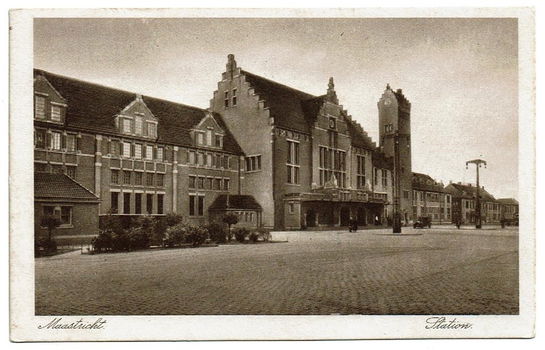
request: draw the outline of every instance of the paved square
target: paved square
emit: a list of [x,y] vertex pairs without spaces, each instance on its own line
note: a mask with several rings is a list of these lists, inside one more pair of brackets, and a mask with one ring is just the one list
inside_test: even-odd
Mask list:
[[400,236],[387,235],[391,230],[370,230],[353,233],[342,231],[273,233],[273,240],[289,239],[287,243],[227,245],[211,248],[156,250],[139,252],[95,255],[72,253],[36,260],[36,315],[76,314],[80,315],[105,314],[115,315],[256,314],[518,314],[518,231],[512,228],[493,230],[457,230],[450,227],[435,227],[422,230],[404,229],[404,233],[422,233],[422,235]]

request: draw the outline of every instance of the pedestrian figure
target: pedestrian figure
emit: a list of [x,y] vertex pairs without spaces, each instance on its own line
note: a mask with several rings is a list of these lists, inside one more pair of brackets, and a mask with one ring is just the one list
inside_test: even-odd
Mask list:
[[357,221],[352,217],[350,217],[349,222],[349,232],[357,232]]
[[459,219],[457,219],[455,224],[458,230],[459,229],[460,229],[461,224],[461,220]]

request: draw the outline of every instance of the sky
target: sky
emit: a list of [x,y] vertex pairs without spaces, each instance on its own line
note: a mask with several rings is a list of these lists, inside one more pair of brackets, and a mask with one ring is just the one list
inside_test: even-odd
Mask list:
[[234,54],[238,65],[248,71],[315,95],[325,94],[329,77],[334,77],[336,91],[340,102],[352,117],[359,122],[374,140],[378,140],[378,116],[377,103],[388,82],[395,89],[401,88],[411,103],[412,159],[413,171],[427,174],[446,185],[450,182],[475,182],[475,167],[465,168],[465,161],[477,158],[486,159],[488,166],[480,172],[482,185],[497,198],[508,197],[518,198],[518,99],[517,20],[508,18],[488,19],[441,18],[387,19],[356,18],[306,19],[301,18],[255,19],[243,18],[101,19],[35,19],[34,40],[34,66],[38,68],[80,79],[203,108],[207,108],[224,70],[228,54]]

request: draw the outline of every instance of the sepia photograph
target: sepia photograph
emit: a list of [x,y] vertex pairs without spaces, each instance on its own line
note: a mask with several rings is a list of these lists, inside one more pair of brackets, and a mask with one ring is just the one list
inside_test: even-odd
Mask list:
[[[325,316],[341,321],[347,317],[376,316],[417,316],[423,332],[463,337],[480,333],[477,316],[510,316],[533,323],[533,270],[521,270],[521,248],[530,253],[524,260],[533,265],[533,207],[521,203],[533,193],[534,170],[521,190],[520,166],[534,160],[519,157],[533,143],[533,132],[520,127],[534,122],[533,106],[520,107],[523,95],[534,101],[520,70],[534,52],[521,53],[521,14],[464,16],[462,11],[450,16],[339,16],[323,14],[263,16],[250,12],[243,16],[173,16],[141,12],[132,16],[69,15],[51,10],[27,17],[32,54],[25,67],[26,96],[18,96],[28,112],[12,118],[24,119],[25,132],[18,131],[28,150],[25,178],[28,184],[25,240],[30,300],[25,300],[25,314],[35,320],[34,329],[63,339],[69,330],[104,330],[113,325],[112,316]],[[531,334],[531,327],[514,328],[522,336]],[[532,138],[522,143],[521,134]]]

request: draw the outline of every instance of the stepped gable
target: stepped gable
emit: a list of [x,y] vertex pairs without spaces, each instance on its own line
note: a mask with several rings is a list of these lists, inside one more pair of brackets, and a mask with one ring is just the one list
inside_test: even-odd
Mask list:
[[[136,93],[117,89],[62,76],[41,70],[35,69],[33,74],[44,76],[49,82],[67,101],[66,119],[65,126],[69,128],[85,131],[110,134],[121,135],[115,125],[115,117],[119,113],[136,98]],[[199,123],[209,112],[203,109],[148,96],[142,96],[143,101],[158,120],[157,141],[168,144],[188,147],[193,145],[190,135],[190,130]],[[224,140],[224,151],[236,154],[242,154],[241,149],[223,121],[217,114],[213,116],[226,132],[226,136]]]
[[418,190],[432,192],[444,192],[444,186],[437,182],[432,178],[429,175],[420,173],[412,172],[412,187],[414,190]]
[[363,148],[369,150],[376,150],[376,145],[368,135],[367,133],[359,123],[355,121],[350,118],[346,118],[348,129],[351,137],[351,141],[352,145],[358,147]]

